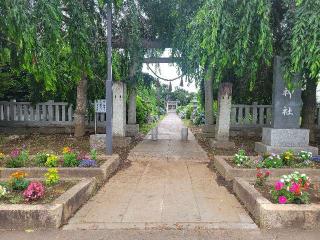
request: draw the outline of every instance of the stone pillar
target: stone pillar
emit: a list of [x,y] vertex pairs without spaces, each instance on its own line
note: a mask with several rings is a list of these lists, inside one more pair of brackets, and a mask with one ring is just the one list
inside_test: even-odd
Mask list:
[[203,133],[205,137],[214,137],[214,127],[213,108],[213,79],[211,75],[209,78],[204,81],[205,93],[205,124],[202,129]]
[[136,124],[136,89],[134,88],[133,87],[130,91],[129,95],[129,99],[128,114],[128,124]]
[[218,99],[218,112],[216,125],[215,132],[215,139],[210,141],[212,142],[211,143],[212,147],[225,149],[234,148],[235,146],[234,142],[230,142],[229,140],[230,124],[231,106],[232,102],[232,84],[230,83],[222,83],[219,88]]
[[125,137],[126,133],[126,85],[122,82],[114,82],[113,85],[113,120],[112,124],[113,128],[113,136],[121,137]]
[[137,95],[136,88],[132,88],[130,91],[129,95],[128,110],[128,122],[126,132],[126,136],[134,136],[138,134],[139,130],[139,126],[136,122],[136,97]]
[[255,145],[255,150],[259,153],[281,153],[288,150],[291,150],[297,153],[302,150],[311,152],[314,154],[318,154],[318,149],[314,147],[309,146],[309,129],[300,129],[300,120],[302,104],[301,93],[301,88],[298,84],[300,76],[297,74],[291,82],[297,86],[294,90],[288,89],[283,78],[282,57],[276,56],[274,60],[273,79],[273,93],[272,100],[273,104],[272,115],[272,128],[263,128],[262,137],[262,142],[257,142]]

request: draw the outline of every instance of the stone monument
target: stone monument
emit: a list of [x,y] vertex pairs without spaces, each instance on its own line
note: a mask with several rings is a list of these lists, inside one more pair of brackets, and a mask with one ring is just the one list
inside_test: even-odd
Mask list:
[[[309,129],[300,129],[300,120],[302,105],[301,92],[301,88],[297,87],[293,90],[287,88],[283,78],[282,61],[282,57],[276,56],[274,60],[273,81],[273,90],[272,103],[273,107],[272,112],[272,119],[271,128],[263,128],[262,135],[262,142],[257,142],[255,145],[255,151],[259,153],[281,153],[287,150],[291,150],[297,153],[303,150],[311,152],[314,154],[318,154],[318,149],[315,147],[309,146]],[[298,87],[299,75],[295,75],[292,84]]]
[[232,84],[230,83],[222,83],[220,86],[218,96],[218,113],[215,131],[215,139],[211,139],[210,142],[212,147],[226,149],[234,148],[235,147],[235,143],[229,140],[230,125],[231,103],[232,105]]
[[130,91],[129,96],[128,115],[128,123],[126,126],[126,136],[134,137],[135,136],[139,133],[139,124],[137,124],[136,119],[136,98],[137,94],[136,92],[136,88],[132,88]]

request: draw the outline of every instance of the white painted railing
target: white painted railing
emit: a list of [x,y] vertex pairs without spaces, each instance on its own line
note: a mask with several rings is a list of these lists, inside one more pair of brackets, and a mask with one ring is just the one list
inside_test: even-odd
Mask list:
[[[58,102],[50,101],[43,103],[33,104],[29,102],[0,101],[0,122],[2,126],[11,125],[17,123],[26,126],[45,126],[54,125],[69,126],[73,124],[73,115],[74,113],[72,104],[70,104],[63,102]],[[272,117],[272,105],[259,105],[255,103],[251,105],[236,104],[232,105],[231,114],[231,127],[263,127],[271,125]],[[105,127],[106,113],[97,113],[97,127]],[[320,106],[318,105],[315,119],[316,124],[320,127]],[[87,116],[87,125],[94,126],[94,116]]]
[[34,105],[29,102],[19,102],[9,101],[11,102],[0,101],[0,121],[10,123],[30,123],[30,125],[37,125],[38,122],[40,125],[59,124],[65,125],[72,124],[73,120],[73,108],[72,104],[62,102],[58,102],[50,101],[43,103],[39,103]]
[[250,126],[255,127],[271,126],[272,114],[272,106],[270,105],[259,105],[255,103],[256,104],[250,105],[239,105],[241,104],[232,105],[231,112],[231,126],[248,127]]

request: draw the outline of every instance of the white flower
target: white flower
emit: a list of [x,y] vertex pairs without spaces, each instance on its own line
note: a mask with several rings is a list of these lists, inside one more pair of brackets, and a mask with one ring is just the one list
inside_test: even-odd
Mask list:
[[6,196],[7,191],[8,190],[4,187],[0,185],[0,197],[4,196],[5,194]]

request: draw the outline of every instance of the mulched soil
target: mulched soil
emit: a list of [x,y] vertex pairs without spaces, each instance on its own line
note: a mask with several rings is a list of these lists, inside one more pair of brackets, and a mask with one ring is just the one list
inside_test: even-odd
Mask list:
[[45,192],[44,196],[40,199],[35,201],[27,202],[24,200],[23,195],[23,191],[13,191],[9,193],[5,196],[1,198],[0,199],[0,204],[28,204],[32,205],[39,204],[47,204],[52,202],[72,187],[78,182],[74,181],[62,181],[58,184],[50,187],[45,186]]
[[[307,191],[310,195],[310,203],[314,203],[319,204],[320,202],[320,195],[319,188],[314,185],[311,185],[309,190]],[[254,185],[255,189],[257,189],[263,196],[264,197],[270,201],[274,203],[275,203],[273,199],[272,198],[270,191],[271,191],[272,186],[268,185],[264,186],[258,186]]]
[[[36,153],[43,152],[56,154],[58,155],[62,153],[62,149],[67,146],[73,148],[76,152],[85,153],[90,153],[89,135],[79,138],[75,138],[67,134],[58,134],[46,135],[38,134],[20,135],[19,138],[11,140],[8,135],[0,134],[0,151],[8,155],[13,149],[25,147],[29,152],[30,155],[35,155]],[[119,154],[122,165],[127,159],[130,150],[136,146],[139,142],[143,140],[144,135],[140,134],[133,139],[129,147],[123,148],[119,148],[117,147],[113,149],[115,154]],[[32,161],[28,163],[28,166],[34,166],[34,163]],[[0,165],[5,165],[3,161]]]
[[233,156],[236,152],[237,153],[240,148],[245,150],[248,156],[256,156],[257,154],[254,150],[255,141],[256,142],[262,140],[258,137],[230,137],[231,141],[235,142],[236,147],[235,148],[230,150],[220,149],[213,149],[211,148],[208,140],[201,135],[202,132],[201,127],[192,125],[188,126],[196,138],[201,147],[207,152],[210,158],[213,158],[213,154],[214,155]]

